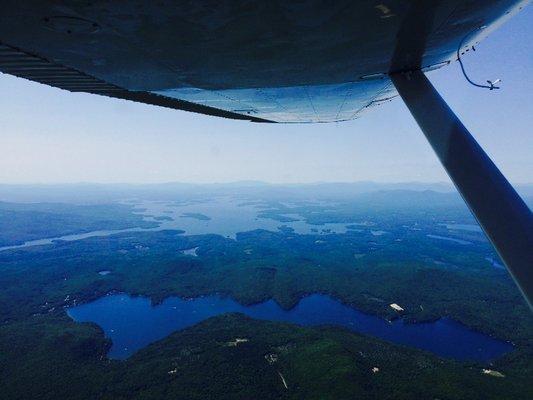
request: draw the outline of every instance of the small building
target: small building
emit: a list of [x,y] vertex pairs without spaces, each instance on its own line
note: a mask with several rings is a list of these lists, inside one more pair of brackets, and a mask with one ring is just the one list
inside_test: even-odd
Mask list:
[[482,373],[487,375],[499,378],[504,378],[505,376],[505,375],[498,371],[493,370],[489,369],[482,369]]
[[399,312],[405,311],[404,310],[402,307],[395,303],[391,303],[393,304],[390,304],[390,307],[396,311]]

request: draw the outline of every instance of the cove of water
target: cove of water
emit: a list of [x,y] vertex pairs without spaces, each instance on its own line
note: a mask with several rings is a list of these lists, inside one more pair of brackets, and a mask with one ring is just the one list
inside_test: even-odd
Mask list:
[[[183,203],[173,203],[154,201],[146,201],[136,204],[134,212],[143,216],[144,221],[157,222],[158,226],[154,228],[142,228],[138,227],[114,230],[100,230],[84,233],[32,240],[18,245],[12,245],[0,247],[0,251],[19,249],[33,246],[50,245],[57,241],[72,241],[130,232],[145,232],[167,230],[183,230],[185,235],[215,234],[234,239],[238,233],[259,229],[278,231],[282,225],[291,228],[298,234],[346,233],[348,223],[326,223],[319,225],[308,224],[299,214],[290,214],[299,217],[298,221],[282,222],[268,218],[260,218],[259,214],[262,208],[252,204],[243,204],[241,199],[227,197],[219,197],[199,202]],[[209,219],[185,217],[192,214],[201,214]]]
[[461,324],[446,318],[429,323],[408,324],[399,318],[391,323],[381,318],[363,313],[328,296],[316,294],[303,298],[293,309],[285,310],[272,300],[249,306],[244,306],[233,300],[217,296],[208,296],[187,300],[176,297],[169,298],[158,305],[152,306],[148,298],[119,294],[106,296],[89,303],[67,309],[68,315],[77,322],[93,322],[100,326],[113,343],[108,356],[115,359],[126,359],[138,350],[176,331],[189,327],[210,317],[230,312],[239,312],[256,319],[288,322],[304,326],[329,325],[341,326],[350,330],[386,340],[395,343],[429,351],[439,356],[463,361],[470,360],[485,362],[499,357],[513,349],[511,344],[471,330]]
[[476,224],[467,224],[451,223],[449,224],[440,224],[438,225],[444,226],[449,230],[455,230],[471,232],[477,232],[481,233],[483,232],[480,226]]
[[430,238],[447,241],[457,243],[463,245],[469,245],[473,243],[465,240],[449,237],[431,234],[427,234],[426,236]]

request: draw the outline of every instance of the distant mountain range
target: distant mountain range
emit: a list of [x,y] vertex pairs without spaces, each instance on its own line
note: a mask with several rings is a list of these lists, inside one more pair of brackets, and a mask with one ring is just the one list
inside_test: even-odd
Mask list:
[[[303,199],[310,198],[321,199],[348,199],[366,193],[396,191],[412,191],[421,192],[428,191],[440,193],[456,193],[455,188],[449,183],[442,182],[436,183],[409,182],[401,183],[380,183],[367,181],[348,183],[341,183],[273,184],[257,181],[240,181],[229,183],[196,184],[175,182],[152,184],[107,184],[87,183],[65,184],[0,184],[0,201],[21,202],[68,202],[82,204],[100,203],[132,198],[156,200],[176,200],[176,198],[217,195],[235,195],[284,199]],[[533,198],[533,184],[526,184],[516,187],[520,194],[530,203]]]

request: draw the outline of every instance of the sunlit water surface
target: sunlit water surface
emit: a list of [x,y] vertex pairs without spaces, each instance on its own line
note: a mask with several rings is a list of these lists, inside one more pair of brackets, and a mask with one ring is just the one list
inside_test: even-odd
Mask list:
[[461,360],[472,360],[485,362],[499,357],[513,349],[512,345],[472,330],[450,319],[442,319],[429,323],[409,324],[400,319],[390,322],[378,317],[363,313],[328,296],[316,294],[303,298],[293,309],[285,310],[272,300],[249,306],[244,306],[231,299],[218,296],[209,296],[186,300],[176,297],[168,298],[160,304],[152,306],[148,298],[118,294],[103,297],[92,302],[68,309],[67,314],[77,322],[93,322],[100,326],[112,341],[109,358],[124,359],[151,343],[167,336],[172,332],[189,327],[210,317],[230,312],[239,312],[256,319],[289,322],[305,326],[334,325],[399,344],[405,345],[429,351],[439,356]]
[[[199,202],[179,203],[152,201],[139,202],[135,204],[136,212],[144,216],[144,220],[157,222],[160,226],[153,228],[134,228],[115,230],[101,230],[78,234],[74,234],[51,238],[46,238],[25,242],[25,244],[0,247],[0,251],[39,245],[49,245],[59,240],[70,241],[79,240],[99,236],[108,236],[114,234],[128,232],[145,232],[167,230],[183,230],[185,235],[216,234],[235,239],[236,233],[259,229],[277,231],[282,225],[293,229],[297,234],[346,233],[348,223],[327,223],[319,225],[309,224],[301,217],[296,214],[283,214],[298,220],[287,222],[282,222],[269,218],[260,218],[259,214],[263,209],[257,204],[244,203],[242,199],[227,197],[218,197]],[[185,216],[190,213],[204,215],[210,219],[206,220]],[[158,220],[157,217],[168,217],[172,220]]]

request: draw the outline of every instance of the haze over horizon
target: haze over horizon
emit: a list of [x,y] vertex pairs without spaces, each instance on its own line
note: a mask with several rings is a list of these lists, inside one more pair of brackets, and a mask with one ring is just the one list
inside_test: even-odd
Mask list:
[[[118,182],[147,183],[179,182],[200,183],[247,181],[262,181],[276,183],[347,182],[370,181],[387,183],[404,182],[451,182],[402,101],[397,99],[365,114],[361,119],[337,124],[257,124],[211,117],[86,94],[71,93],[0,73],[0,89],[10,95],[0,97],[0,183],[72,183],[87,182],[114,183]],[[530,73],[533,67],[533,45],[531,40],[533,11],[530,6],[492,34],[463,60],[473,81],[502,78],[502,90],[491,91],[474,88],[465,81],[457,63],[428,74],[429,78],[511,183],[531,183],[533,144],[531,132],[531,104],[533,89]]]
[[[244,185],[261,185],[284,186],[302,186],[325,185],[353,185],[364,184],[387,185],[405,185],[409,184],[422,185],[440,185],[453,187],[452,183],[444,180],[438,181],[398,181],[394,182],[366,180],[346,181],[321,181],[295,182],[274,182],[262,180],[250,179],[244,179],[242,180],[214,181],[199,182],[187,181],[172,181],[150,182],[121,181],[111,182],[85,181],[59,182],[46,182],[42,183],[38,182],[16,183],[0,182],[0,186],[51,186],[100,185],[104,186],[123,185],[141,186],[160,185]],[[526,182],[518,184],[522,185],[533,185],[533,182]]]

